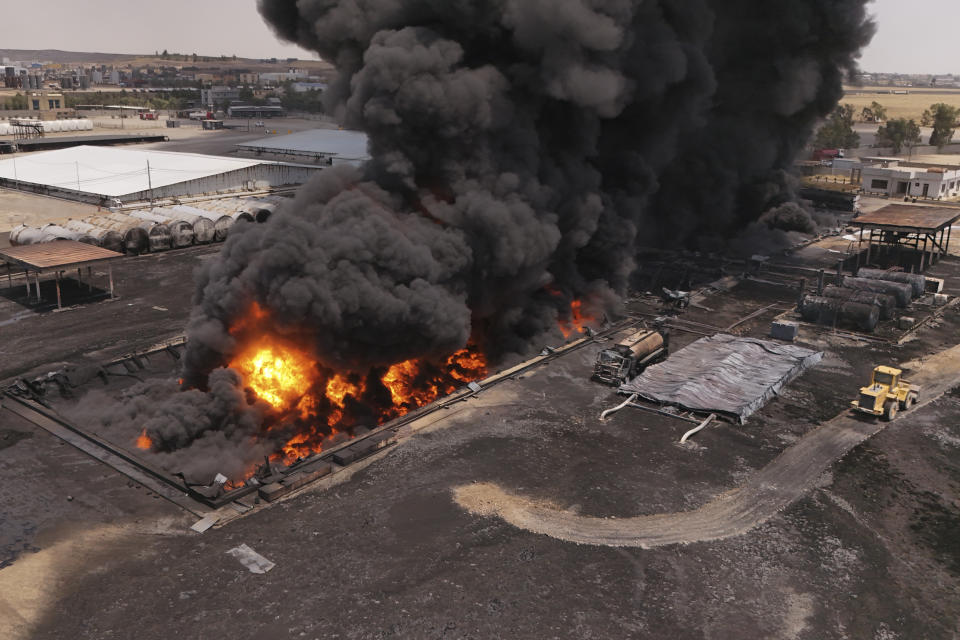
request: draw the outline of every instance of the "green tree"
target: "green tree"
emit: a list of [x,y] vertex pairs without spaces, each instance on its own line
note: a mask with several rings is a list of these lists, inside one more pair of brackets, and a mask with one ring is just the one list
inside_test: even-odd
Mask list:
[[815,141],[816,146],[821,149],[846,149],[859,147],[860,137],[853,129],[855,109],[851,104],[837,105],[837,107],[817,133]]
[[921,134],[919,125],[913,120],[909,120],[902,118],[890,120],[879,128],[876,140],[877,146],[891,146],[894,154],[899,154],[902,148],[906,147],[911,150],[915,146],[921,142]]
[[923,113],[921,120],[924,126],[932,126],[933,130],[929,144],[937,147],[939,151],[945,146],[950,143],[957,127],[960,116],[960,108],[944,103],[938,103],[933,105]]
[[866,122],[882,122],[887,120],[887,109],[877,102],[875,100],[871,105],[863,108],[861,112],[861,119]]
[[161,55],[162,60],[163,59],[167,59],[169,56],[168,50],[166,49],[164,49]]

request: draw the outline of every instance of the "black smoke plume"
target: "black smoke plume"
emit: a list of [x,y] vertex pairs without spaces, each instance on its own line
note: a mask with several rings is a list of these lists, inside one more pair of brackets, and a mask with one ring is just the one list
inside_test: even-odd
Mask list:
[[201,273],[190,324],[185,386],[207,388],[209,372],[228,363],[239,347],[229,330],[256,302],[271,313],[273,332],[294,338],[328,368],[360,371],[413,358],[444,357],[474,339],[491,357],[523,351],[556,329],[575,298],[597,311],[612,305],[627,286],[637,247],[693,245],[728,237],[791,198],[787,171],[819,119],[829,113],[842,95],[841,80],[873,33],[863,0],[260,0],[258,9],[281,37],[311,49],[336,66],[339,75],[326,94],[326,108],[346,126],[369,133],[372,160],[363,167],[327,170],[263,226],[237,226],[220,255]]

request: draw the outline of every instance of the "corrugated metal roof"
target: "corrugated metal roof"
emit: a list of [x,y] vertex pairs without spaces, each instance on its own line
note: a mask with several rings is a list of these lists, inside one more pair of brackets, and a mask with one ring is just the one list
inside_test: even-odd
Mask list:
[[57,240],[52,242],[7,248],[0,250],[0,259],[11,264],[17,264],[35,270],[43,270],[57,267],[62,268],[75,265],[121,258],[122,254],[92,245],[70,240]]
[[960,209],[906,205],[889,205],[873,213],[862,215],[851,221],[852,225],[877,228],[890,227],[916,229],[932,231],[944,228],[960,218]]
[[[60,150],[32,154],[0,161],[0,178],[82,192],[107,197],[115,197],[162,187],[242,169],[266,163],[261,161],[184,153],[139,149],[78,146]],[[148,161],[150,166],[149,177],[147,167]]]
[[261,139],[235,145],[250,150],[264,150],[279,153],[313,154],[333,156],[340,159],[361,161],[370,159],[367,147],[368,138],[365,133],[357,131],[330,129],[314,129],[286,135],[266,137]]

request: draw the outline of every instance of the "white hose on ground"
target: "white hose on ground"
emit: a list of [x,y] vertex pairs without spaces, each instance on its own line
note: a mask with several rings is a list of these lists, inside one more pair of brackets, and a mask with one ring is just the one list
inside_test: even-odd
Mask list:
[[638,394],[633,394],[625,401],[621,404],[613,408],[603,411],[600,416],[600,420],[603,421],[607,416],[616,412],[624,408],[631,403],[637,398]]
[[710,422],[716,418],[716,414],[710,414],[701,424],[685,433],[680,440],[681,445],[686,442],[688,438],[705,428]]

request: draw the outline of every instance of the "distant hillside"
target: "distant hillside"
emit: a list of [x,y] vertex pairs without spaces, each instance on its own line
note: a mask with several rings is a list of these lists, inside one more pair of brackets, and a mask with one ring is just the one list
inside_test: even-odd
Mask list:
[[56,63],[84,62],[97,63],[114,63],[136,58],[141,56],[128,54],[117,54],[86,52],[75,52],[52,49],[36,50],[4,49],[0,48],[0,58],[4,57],[18,61],[29,61],[33,60],[48,61]]
[[[15,61],[40,61],[64,64],[78,63],[97,64],[167,64],[183,65],[187,64],[203,68],[214,66],[228,68],[237,66],[263,68],[264,63],[256,59],[239,58],[235,59],[216,56],[202,56],[208,59],[195,62],[188,56],[178,57],[173,56],[168,60],[163,60],[151,54],[122,54],[66,51],[53,49],[35,50],[9,49],[0,48],[0,58],[5,57]],[[328,69],[333,68],[323,60],[297,60],[296,66],[311,69]],[[285,68],[288,64],[286,59],[278,59],[276,64],[269,67],[280,66]]]

